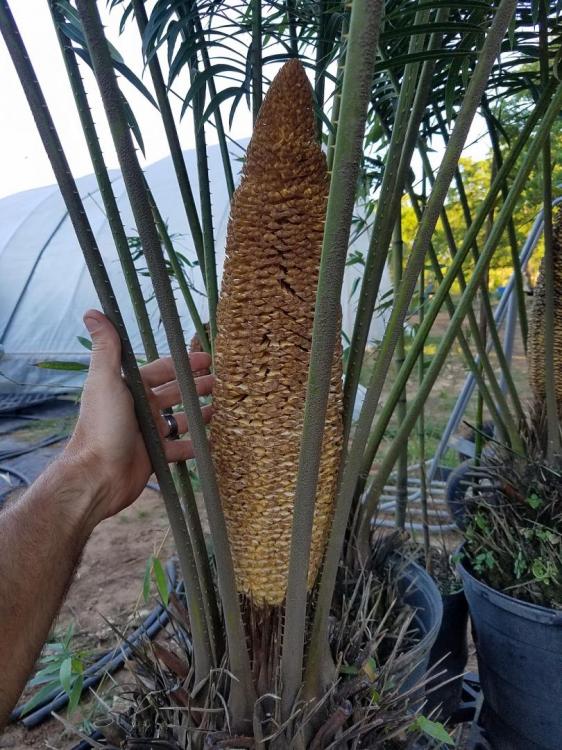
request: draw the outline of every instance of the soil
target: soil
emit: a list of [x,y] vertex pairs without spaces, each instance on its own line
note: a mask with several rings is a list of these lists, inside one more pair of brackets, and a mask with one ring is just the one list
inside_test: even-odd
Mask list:
[[[161,497],[158,492],[146,489],[135,504],[117,516],[101,523],[90,538],[63,606],[55,630],[60,633],[70,622],[74,623],[75,635],[72,642],[81,650],[96,653],[108,650],[118,641],[104,617],[122,631],[135,619],[142,619],[154,605],[154,601],[145,603],[141,595],[146,561],[151,554],[157,554],[163,562],[173,555],[173,546]],[[0,748],[14,750],[31,747],[67,750],[75,746],[81,739],[76,735],[71,736],[55,718],[30,731],[19,725],[11,725],[0,736]]]

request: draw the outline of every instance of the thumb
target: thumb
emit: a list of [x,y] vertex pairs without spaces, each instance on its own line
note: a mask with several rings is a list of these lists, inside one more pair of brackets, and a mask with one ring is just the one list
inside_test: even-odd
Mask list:
[[121,343],[116,330],[107,317],[97,310],[88,310],[84,316],[84,323],[92,338],[92,354],[90,366],[90,373],[95,375],[103,373],[107,375],[120,377],[121,371]]

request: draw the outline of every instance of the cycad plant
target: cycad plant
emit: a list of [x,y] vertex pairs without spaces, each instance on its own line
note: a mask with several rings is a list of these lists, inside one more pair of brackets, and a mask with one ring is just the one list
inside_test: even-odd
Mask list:
[[[550,142],[547,137],[542,150],[544,253],[534,291],[526,338],[529,381],[531,396],[524,413],[517,415],[522,443],[516,451],[500,443],[483,456],[481,469],[488,487],[478,487],[467,536],[467,553],[478,574],[497,588],[519,598],[550,607],[560,607],[559,579],[561,568],[558,548],[560,528],[560,474],[562,467],[562,394],[560,374],[561,335],[559,313],[562,302],[562,213],[559,208],[554,218]],[[544,2],[537,7],[541,45],[539,60],[542,81],[547,82],[549,69],[546,42],[548,38],[548,8]],[[482,485],[477,471],[477,485]]]
[[[541,22],[550,40],[540,77],[536,70],[535,2],[410,3],[401,0],[305,1],[250,0],[237,4],[214,0],[172,0],[112,2],[125,23],[135,19],[169,147],[208,304],[208,327],[200,316],[167,228],[141,171],[133,139],[142,143],[142,131],[120,89],[116,73],[133,76],[107,42],[95,1],[49,0],[86,139],[149,359],[158,356],[91,116],[81,69],[90,66],[100,91],[187,414],[212,542],[210,557],[186,466],[167,466],[115,296],[50,115],[6,0],[0,0],[0,27],[25,90],[102,305],[123,339],[123,367],[174,533],[189,615],[189,664],[179,700],[166,681],[158,683],[165,697],[128,729],[137,736],[170,738],[186,746],[328,747],[407,747],[424,724],[414,717],[419,707],[400,686],[392,667],[411,635],[406,614],[392,606],[393,587],[371,547],[371,523],[383,488],[417,420],[454,341],[458,341],[500,433],[516,451],[521,445],[516,416],[520,405],[514,388],[501,391],[497,369],[508,372],[500,351],[494,368],[472,309],[473,300],[561,107],[562,88],[548,66],[557,61],[558,17],[548,9]],[[453,179],[460,185],[458,163],[476,113],[490,101],[529,89],[536,98],[523,130],[509,148],[482,203],[466,212],[467,232],[443,270],[430,244],[437,222],[447,222],[446,199]],[[393,296],[392,309],[356,422],[352,418],[383,272],[405,192],[419,211],[419,224]],[[341,291],[358,194],[374,201],[374,212],[367,212],[368,243],[343,387],[341,375]],[[213,352],[217,381],[211,447],[201,417],[172,280],[184,296],[202,347]],[[221,294],[218,285],[212,193],[208,175],[207,133],[215,128],[232,205]],[[436,317],[445,306],[452,320],[413,398],[401,413],[397,435],[382,455],[380,444]],[[434,293],[382,405],[381,397],[421,275],[429,259],[436,281]],[[184,73],[189,80],[181,111],[191,110],[197,159],[198,199],[184,164],[171,101]],[[256,124],[236,193],[227,134],[239,107],[247,101]],[[432,190],[421,208],[416,194],[415,153],[420,154]],[[436,171],[426,157],[434,138],[444,151]],[[498,209],[492,229],[482,242],[481,230],[494,207]],[[469,280],[463,274],[463,264],[470,255],[474,267]],[[463,292],[455,302],[450,293],[455,282]],[[173,723],[165,711],[182,706]],[[166,72],[158,51],[168,48]],[[271,84],[269,74],[285,63]],[[135,78],[144,95],[153,95]]]
[[[520,426],[524,447],[523,452],[512,452],[502,445],[490,446],[475,474],[475,497],[466,534],[467,538],[466,552],[477,574],[495,588],[523,600],[551,608],[559,608],[562,601],[560,582],[562,559],[560,552],[560,512],[562,500],[561,459],[559,450],[562,428],[562,394],[560,378],[560,325],[557,315],[562,303],[561,271],[562,267],[562,211],[558,209],[553,223],[551,252],[543,258],[535,289],[529,322],[528,347],[529,381],[531,388],[531,398],[526,415]],[[552,300],[555,316],[549,317],[547,311],[547,272],[552,274]],[[556,419],[550,419],[547,393],[553,387]],[[557,428],[553,441],[550,431],[550,422],[555,421]],[[549,337],[552,345],[550,354],[548,350]]]

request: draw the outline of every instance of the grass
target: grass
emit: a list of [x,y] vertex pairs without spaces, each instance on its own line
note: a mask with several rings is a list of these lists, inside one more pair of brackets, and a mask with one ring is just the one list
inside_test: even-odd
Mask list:
[[72,416],[61,418],[43,419],[35,421],[30,421],[18,429],[10,433],[10,437],[16,440],[31,444],[38,442],[54,434],[69,433],[73,430],[76,421],[76,417]]

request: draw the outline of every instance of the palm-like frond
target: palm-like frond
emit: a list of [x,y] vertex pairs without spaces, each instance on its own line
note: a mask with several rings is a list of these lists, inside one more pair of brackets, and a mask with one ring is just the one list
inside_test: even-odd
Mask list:
[[[445,24],[430,23],[426,26],[412,26],[405,30],[409,19],[413,20],[417,4],[398,1],[387,5],[384,31],[381,36],[381,54],[384,59],[379,65],[373,88],[373,101],[376,105],[375,115],[383,119],[390,128],[394,118],[394,104],[405,65],[413,62],[435,58],[436,64],[432,82],[431,95],[420,133],[425,140],[441,133],[434,112],[438,112],[450,122],[454,120],[479,54],[486,30],[494,13],[494,4],[480,2],[446,3],[450,8],[450,20]],[[535,101],[541,89],[539,66],[539,40],[531,1],[518,2],[509,33],[502,43],[501,54],[493,68],[489,80],[487,95],[490,102],[525,92]],[[408,54],[408,37],[415,33],[434,33],[440,28],[443,32],[443,42],[441,48],[432,53],[425,50],[415,55]],[[548,54],[552,64],[557,63],[562,47],[562,25],[554,9],[549,16],[549,37]],[[433,12],[443,5],[435,2]],[[393,86],[390,73],[395,81]]]
[[[436,60],[430,106],[422,124],[422,136],[427,139],[440,131],[431,115],[431,108],[437,109],[450,121],[454,118],[475,65],[487,29],[495,11],[496,4],[473,0],[463,3],[430,1],[416,4],[410,0],[387,0],[376,73],[373,84],[371,118],[382,117],[388,125],[393,121],[396,86],[392,80],[400,84],[407,64]],[[225,103],[230,102],[229,119],[232,121],[240,101],[251,96],[252,68],[252,35],[250,5],[245,2],[235,5],[225,0],[158,0],[152,10],[144,39],[144,52],[149,57],[165,45],[169,66],[168,84],[172,86],[192,59],[204,50],[210,59],[210,66],[198,71],[183,97],[185,110],[200,91],[207,90],[210,81],[220,82],[218,93],[206,101],[205,119]],[[341,34],[346,11],[343,0],[324,2],[305,0],[291,4],[281,0],[265,0],[262,4],[262,38],[261,61],[264,79],[268,82],[279,65],[297,54],[302,63],[329,81],[329,90],[335,85],[334,59],[346,46]],[[540,89],[538,35],[535,25],[535,2],[519,1],[509,33],[502,44],[501,56],[491,73],[488,96],[489,101],[521,92],[529,92],[534,99]],[[562,43],[562,28],[556,10],[549,15],[549,58],[556,65]],[[432,51],[424,48],[413,53],[409,50],[411,37],[441,33],[444,40],[440,48]],[[431,15],[427,23],[414,23],[416,12],[423,8]],[[436,22],[435,14],[445,7],[450,8],[447,22]],[[200,22],[200,28],[185,36],[185,31],[196,17]]]
[[[93,67],[79,16],[68,0],[56,0],[57,13],[55,23],[58,28],[71,42],[74,53],[92,69]],[[126,64],[118,50],[113,45],[108,44],[114,69],[119,73],[143,95],[153,106],[158,107],[155,99],[143,82]],[[143,155],[145,150],[141,129],[133,111],[126,97],[122,94],[124,108],[126,113],[128,124]]]

